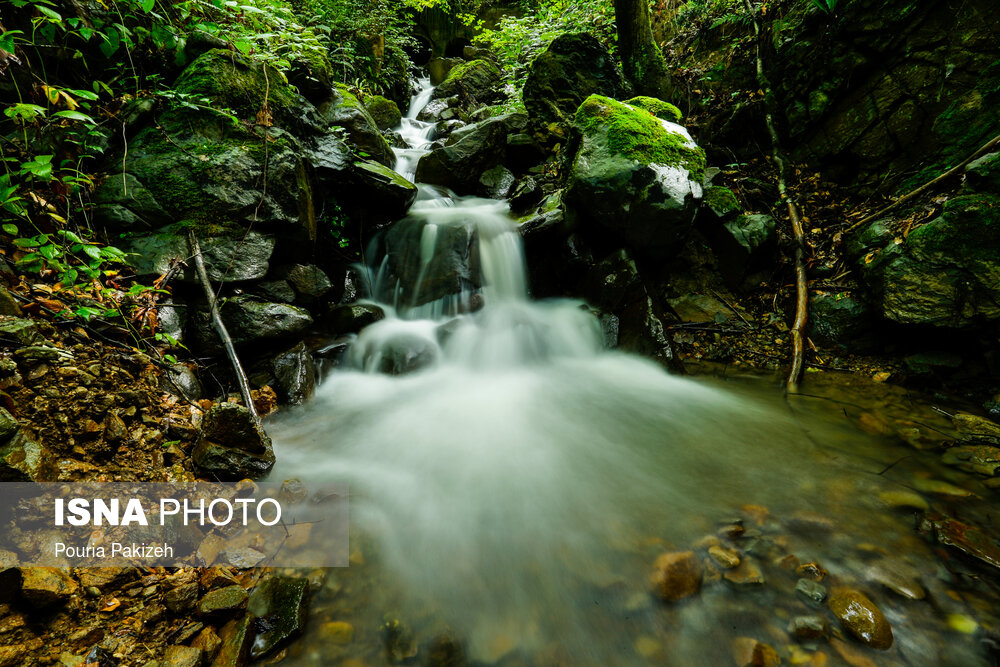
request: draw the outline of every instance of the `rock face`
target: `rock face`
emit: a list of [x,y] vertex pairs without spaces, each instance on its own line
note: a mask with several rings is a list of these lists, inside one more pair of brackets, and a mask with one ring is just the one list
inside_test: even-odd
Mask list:
[[597,39],[586,33],[559,36],[532,63],[524,88],[523,95],[525,107],[535,124],[544,127],[563,125],[570,125],[578,108],[587,97],[594,94],[618,98],[624,93],[625,85],[610,55]]
[[[475,231],[465,226],[449,225],[437,227],[434,239],[434,253],[430,262],[425,265],[423,257],[425,230],[425,221],[410,218],[400,221],[388,230],[384,240],[387,259],[387,276],[385,283],[395,290],[398,282],[401,290],[398,294],[399,305],[406,307],[417,306],[444,297],[480,287],[478,283],[480,274],[477,239]],[[391,300],[391,294],[380,295]]]
[[705,155],[682,126],[657,118],[649,112],[594,94],[579,107],[575,119],[575,127],[579,135],[563,200],[569,213],[585,224],[615,234],[637,253],[659,257],[668,256],[682,245],[691,230],[703,193],[701,184],[706,164]]
[[254,590],[249,601],[248,610],[258,619],[265,621],[267,629],[258,633],[251,649],[251,658],[255,659],[272,652],[303,632],[308,616],[309,602],[308,580],[303,578],[273,577],[263,581]]
[[911,232],[902,243],[891,242],[868,263],[862,263],[863,277],[875,294],[877,306],[883,316],[895,322],[957,328],[978,321],[997,321],[1000,316],[1000,197],[989,195],[966,195],[948,201],[939,217]]
[[893,645],[893,637],[891,627],[885,617],[875,604],[864,594],[854,589],[843,587],[837,587],[831,590],[828,605],[846,632],[861,643],[876,649],[885,650]]
[[502,96],[502,76],[498,68],[490,61],[479,59],[458,65],[452,68],[444,81],[436,87],[433,96],[434,100],[458,96],[460,100],[467,96],[475,102],[486,104],[494,102]]
[[247,408],[231,403],[221,403],[213,406],[204,417],[201,434],[192,455],[194,462],[205,472],[214,475],[221,480],[235,480],[261,477],[271,469],[275,460],[270,440],[256,424]]

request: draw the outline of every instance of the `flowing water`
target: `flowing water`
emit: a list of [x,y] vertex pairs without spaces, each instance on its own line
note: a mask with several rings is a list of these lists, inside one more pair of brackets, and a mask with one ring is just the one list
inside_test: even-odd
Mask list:
[[[850,397],[860,389],[827,388],[827,400],[783,402],[775,384],[757,379],[675,378],[645,359],[604,349],[598,321],[579,301],[530,301],[519,235],[502,202],[469,198],[424,186],[406,221],[418,231],[416,285],[401,285],[381,258],[368,270],[373,296],[388,318],[365,329],[351,346],[342,367],[325,380],[311,404],[289,413],[271,427],[278,461],[274,477],[346,481],[351,485],[352,567],[319,574],[310,633],[289,650],[293,664],[381,664],[410,657],[417,664],[455,664],[440,659],[452,637],[471,664],[534,665],[733,665],[731,641],[743,635],[773,644],[794,664],[848,664],[822,640],[799,643],[785,629],[793,616],[822,613],[794,593],[797,562],[819,561],[833,579],[869,590],[893,625],[897,642],[888,653],[853,646],[878,665],[987,665],[980,630],[954,629],[961,617],[989,627],[993,589],[957,593],[958,584],[925,539],[915,534],[912,515],[888,509],[886,496],[937,478],[948,504],[967,489],[986,495],[983,485],[935,468],[896,440],[857,428],[867,423],[850,401],[867,401],[871,412],[920,411],[910,398]],[[765,584],[708,569],[701,594],[676,604],[661,605],[646,590],[651,563],[663,551],[703,550],[715,541],[733,546],[758,567]],[[427,301],[424,284],[450,230],[468,229],[476,245],[477,278],[458,294]],[[415,118],[432,93],[426,81],[399,129],[412,148],[397,151],[399,172],[411,178],[435,128]],[[918,601],[891,592],[870,571],[877,566],[927,593]],[[414,372],[396,375],[380,372],[403,358]],[[931,412],[920,417],[938,431],[949,426]],[[344,642],[342,622],[353,625],[353,641]]]

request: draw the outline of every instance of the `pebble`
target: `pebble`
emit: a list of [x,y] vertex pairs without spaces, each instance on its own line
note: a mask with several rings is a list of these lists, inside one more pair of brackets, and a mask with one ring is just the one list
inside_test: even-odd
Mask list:
[[795,590],[798,594],[806,600],[813,603],[822,604],[825,600],[827,596],[827,591],[825,587],[818,583],[809,579],[801,578],[797,582]]
[[702,575],[702,567],[694,551],[662,553],[656,560],[649,581],[650,589],[655,596],[664,601],[676,601],[695,594],[700,590]]
[[760,569],[749,559],[744,559],[736,568],[726,571],[723,576],[727,581],[736,586],[741,588],[746,587],[753,587],[762,585],[766,582],[764,576]]
[[739,554],[736,550],[720,546],[713,546],[708,549],[709,556],[720,566],[727,569],[731,569],[737,567],[741,561]]
[[327,643],[339,645],[345,645],[353,642],[354,632],[353,624],[343,621],[332,621],[321,624],[320,631],[321,638]]
[[919,578],[919,573],[912,568],[898,561],[884,559],[870,566],[867,572],[868,579],[882,585],[901,596],[913,600],[923,600],[926,596],[926,592],[917,579]]
[[914,492],[906,490],[892,490],[882,492],[878,494],[878,498],[887,506],[892,509],[927,511],[930,508],[928,502],[921,496]]
[[774,648],[753,638],[745,637],[738,637],[732,642],[732,653],[736,667],[777,667],[781,665],[781,660]]
[[816,582],[820,582],[824,580],[828,573],[818,562],[810,562],[799,565],[796,569],[796,573],[799,577],[811,579]]
[[842,628],[851,636],[867,646],[882,650],[890,648],[893,643],[893,636],[890,624],[877,606],[865,595],[858,590],[846,587],[834,587],[830,593],[828,606],[840,623]]
[[798,616],[792,619],[787,631],[798,639],[811,640],[827,636],[828,632],[827,622],[822,616],[812,615],[806,616]]

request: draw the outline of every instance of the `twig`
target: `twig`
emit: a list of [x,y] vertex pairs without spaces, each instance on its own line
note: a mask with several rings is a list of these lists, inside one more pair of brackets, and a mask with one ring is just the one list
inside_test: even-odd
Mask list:
[[882,209],[873,214],[868,216],[847,228],[844,233],[849,233],[865,224],[873,221],[884,215],[893,208],[914,198],[964,169],[967,165],[982,155],[1000,144],[1000,134],[982,146],[960,163],[954,167],[914,190],[904,195]]
[[248,381],[235,350],[233,343],[219,313],[214,293],[210,284],[198,241],[194,231],[188,231],[189,250],[194,258],[197,273],[208,301],[211,317],[215,328],[226,350],[237,378],[241,394],[245,405],[255,420],[259,425],[259,417],[254,406]]
[[744,7],[752,18],[756,39],[756,61],[758,82],[764,93],[765,120],[772,144],[772,156],[778,168],[778,187],[781,200],[787,205],[795,241],[796,298],[796,316],[791,331],[793,346],[793,356],[792,365],[787,379],[786,392],[797,393],[803,369],[804,347],[804,333],[808,317],[808,291],[805,267],[805,240],[798,208],[788,192],[786,182],[787,163],[783,156],[773,114],[773,92],[764,70],[763,61],[763,45],[762,30],[759,19],[752,6],[750,0],[743,0]]

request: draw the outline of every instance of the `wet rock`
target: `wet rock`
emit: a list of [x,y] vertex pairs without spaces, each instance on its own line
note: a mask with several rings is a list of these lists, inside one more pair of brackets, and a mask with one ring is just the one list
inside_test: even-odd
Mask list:
[[376,125],[381,130],[388,130],[400,126],[402,115],[396,103],[384,97],[377,95],[372,95],[365,99],[365,106]]
[[706,229],[706,233],[719,262],[719,268],[727,285],[732,289],[737,289],[744,285],[744,280],[754,271],[765,265],[777,247],[776,221],[772,217],[765,215],[741,215],[735,219]]
[[403,216],[419,195],[416,185],[388,167],[373,161],[366,160],[354,162],[338,190],[343,199],[350,199],[369,216],[373,215],[380,220],[396,220]]
[[932,325],[959,329],[976,321],[994,321],[1000,319],[1000,283],[995,279],[1000,273],[1000,256],[994,251],[1000,244],[1000,197],[988,195],[968,195],[949,199],[939,217],[909,233],[902,243],[891,242],[868,263],[861,263],[863,277],[875,293],[878,307],[886,318],[899,323]]
[[[422,220],[408,218],[394,224],[385,235],[385,247],[387,256],[385,285],[390,286],[391,292],[376,296],[379,301],[392,302],[395,297],[404,306],[417,306],[448,296],[478,289],[481,275],[476,231],[464,225],[441,225],[430,227]],[[433,252],[428,261],[424,261],[428,241],[433,241]]]
[[33,345],[43,340],[43,334],[36,321],[24,318],[16,317],[2,316],[0,319],[0,337],[6,340],[13,341],[22,345]]
[[595,94],[619,98],[624,91],[625,85],[610,55],[597,39],[585,33],[558,36],[531,64],[523,91],[524,104],[535,125],[546,127],[571,124],[575,111],[588,96]]
[[989,153],[968,164],[965,169],[965,188],[972,192],[1000,194],[1000,153]]
[[796,584],[795,590],[798,595],[808,602],[818,605],[823,603],[827,597],[827,591],[825,587],[818,583],[809,579],[804,578],[800,578]]
[[828,573],[826,569],[816,562],[808,562],[797,566],[795,570],[797,575],[801,577],[811,579],[812,581],[819,582],[823,581],[826,577]]
[[229,621],[222,629],[219,635],[221,643],[218,653],[211,667],[243,667],[248,663],[250,647],[253,641],[253,634],[251,628],[252,620],[248,615],[241,618]]
[[204,417],[200,436],[192,455],[193,460],[200,469],[223,480],[233,480],[260,477],[271,469],[275,461],[270,439],[260,428],[246,408],[232,403],[220,403],[212,406]]
[[312,319],[307,310],[285,304],[267,302],[248,296],[236,296],[226,301],[221,310],[222,316],[235,343],[253,342],[278,339],[299,334],[307,330],[312,323]]
[[33,607],[40,608],[60,603],[64,603],[79,591],[79,586],[65,569],[50,567],[29,567],[20,569],[22,579],[21,592],[24,599]]
[[245,607],[248,599],[247,593],[240,585],[233,585],[208,592],[198,601],[198,613],[204,616],[232,616]]
[[702,575],[702,567],[694,551],[661,554],[656,560],[649,581],[650,588],[654,596],[666,602],[673,602],[695,594],[700,590]]
[[584,225],[619,237],[635,253],[666,258],[680,248],[693,228],[694,216],[702,197],[701,183],[705,167],[705,152],[693,141],[685,128],[609,98],[593,95],[584,101],[575,115],[575,128],[580,137],[572,157],[563,200],[568,214]]
[[337,83],[334,88],[332,99],[318,108],[321,119],[331,125],[343,127],[351,143],[378,163],[391,168],[394,162],[394,155],[388,143],[382,135],[377,123],[347,86]]
[[271,280],[259,282],[255,285],[254,292],[269,301],[275,301],[283,303],[292,303],[295,299],[296,295],[294,290],[288,282],[284,280]]
[[836,638],[831,638],[830,644],[839,657],[852,667],[878,667],[878,663],[862,653],[858,648]]
[[179,614],[187,611],[193,608],[197,600],[199,591],[198,583],[196,581],[182,584],[168,591],[163,597],[164,605],[171,611]]
[[17,419],[12,416],[5,408],[0,407],[0,442],[5,442],[11,439],[20,428],[20,424]]
[[892,491],[885,491],[878,494],[880,500],[892,509],[900,509],[915,510],[923,512],[929,510],[929,505],[925,499],[917,493],[906,490],[894,490]]
[[272,361],[272,369],[277,382],[277,386],[279,397],[283,402],[293,405],[301,404],[311,397],[315,389],[316,378],[315,367],[311,356],[304,343],[300,343],[294,347],[276,356]]
[[955,519],[937,516],[926,519],[920,529],[925,532],[932,532],[938,542],[957,549],[994,567],[1000,568],[1000,549],[995,540],[978,528]]
[[759,567],[748,558],[744,558],[735,569],[731,569],[723,573],[723,578],[732,585],[738,588],[751,588],[761,586],[765,583],[765,578]]
[[844,345],[865,335],[872,327],[870,307],[863,301],[846,293],[814,293],[810,296],[808,334],[814,342],[824,345]]
[[5,443],[0,445],[0,482],[15,482],[42,481],[47,478],[47,473],[53,462],[53,457],[49,450],[19,431]]
[[354,628],[352,624],[342,621],[331,621],[325,623],[320,626],[320,636],[325,642],[337,645],[346,645],[352,643],[354,636]]
[[178,363],[164,368],[163,376],[161,382],[161,389],[166,392],[190,401],[200,400],[204,395],[204,389],[194,369],[186,364]]
[[468,663],[464,649],[460,642],[452,635],[446,632],[435,637],[428,648],[423,667],[466,667]]
[[463,63],[453,67],[444,81],[436,87],[432,94],[434,99],[447,98],[457,96],[461,99],[471,98],[474,102],[482,104],[489,104],[499,99],[502,93],[502,77],[498,67],[488,60],[479,59]]
[[[212,228],[211,234],[198,233],[199,245],[210,281],[227,283],[261,279],[267,274],[275,243],[273,236],[232,226]],[[122,249],[135,254],[130,262],[140,277],[157,277],[167,272],[174,263],[187,260],[191,254],[188,244],[188,229],[193,228],[188,223],[177,223],[160,229],[154,233],[129,237],[122,245]],[[198,283],[194,262],[186,262],[187,266],[181,273],[180,280],[190,284]]]
[[708,554],[716,564],[725,569],[730,569],[735,568],[739,565],[741,561],[739,553],[735,550],[720,546],[711,546],[708,550]]
[[258,632],[251,651],[251,658],[256,659],[276,650],[303,632],[308,616],[308,580],[303,578],[273,577],[259,583],[248,601],[248,609],[257,619]]
[[326,320],[331,329],[338,334],[357,333],[367,326],[383,319],[386,315],[381,308],[372,304],[353,303],[333,307],[327,316]]
[[958,431],[960,440],[972,443],[984,443],[992,445],[1000,445],[1000,425],[988,419],[967,413],[959,412],[954,415],[952,419],[953,427]]
[[920,574],[917,570],[898,560],[883,559],[867,567],[866,576],[868,580],[882,585],[903,597],[913,600],[920,600],[926,598],[926,592],[919,582]]
[[777,667],[781,665],[781,660],[774,648],[767,644],[748,637],[737,637],[732,644],[732,653],[735,665],[739,667]]
[[989,477],[995,476],[1000,468],[1000,448],[987,445],[970,445],[951,448],[942,455],[941,459],[943,463],[973,473]]
[[205,658],[209,661],[213,660],[221,645],[221,640],[213,627],[208,626],[203,628],[191,642],[191,646],[199,648],[204,652]]
[[540,203],[544,195],[542,188],[534,178],[529,176],[520,180],[517,184],[510,198],[510,202],[511,210],[514,215],[522,215],[528,212]]
[[501,164],[504,157],[509,117],[498,116],[462,128],[449,136],[448,145],[434,150],[421,158],[417,166],[416,181],[445,186],[453,189],[462,194],[476,192],[479,188],[479,181],[485,172]]
[[283,268],[276,274],[292,287],[299,302],[307,304],[315,303],[323,299],[332,289],[332,284],[324,271],[315,265],[298,264]]
[[176,646],[168,646],[164,652],[163,657],[163,667],[201,667],[202,661],[202,649],[196,647]]
[[723,323],[736,316],[733,310],[716,298],[708,295],[698,294],[689,294],[667,300],[670,306],[681,322],[692,323],[710,322]]
[[509,195],[517,179],[512,172],[502,165],[498,165],[483,173],[479,179],[477,194],[487,198],[496,199],[506,199]]
[[891,626],[877,606],[866,596],[858,590],[846,587],[836,587],[831,590],[828,605],[844,630],[851,636],[867,646],[881,650],[886,650],[892,646],[893,638]]
[[792,619],[789,625],[788,632],[801,640],[813,640],[828,636],[828,629],[826,619],[820,616],[811,615],[809,616],[798,616]]

